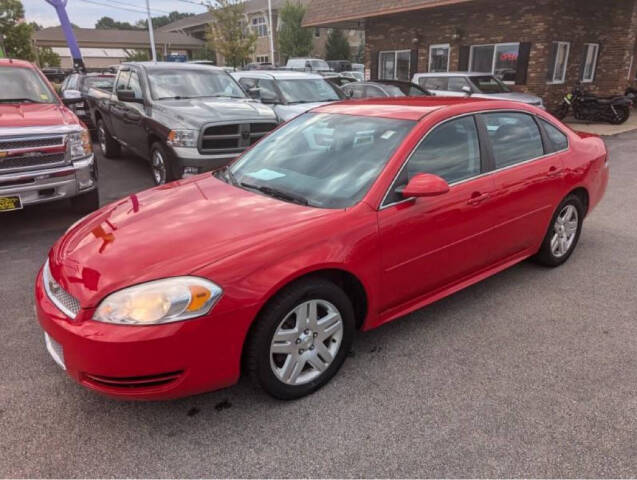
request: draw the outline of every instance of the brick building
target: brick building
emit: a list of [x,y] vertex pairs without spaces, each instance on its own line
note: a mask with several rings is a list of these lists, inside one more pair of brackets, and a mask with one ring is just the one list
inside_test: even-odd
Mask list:
[[372,78],[393,78],[408,79],[416,72],[439,71],[488,71],[499,75],[516,90],[533,93],[543,97],[549,107],[555,105],[567,90],[580,81],[586,90],[605,95],[620,93],[636,79],[637,64],[634,60],[637,35],[637,0],[338,0],[312,0],[303,24],[310,27],[357,28],[365,31],[367,67]]

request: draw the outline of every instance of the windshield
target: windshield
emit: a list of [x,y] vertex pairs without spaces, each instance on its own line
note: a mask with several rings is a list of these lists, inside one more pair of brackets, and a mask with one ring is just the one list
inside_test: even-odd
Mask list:
[[152,95],[154,100],[214,97],[247,98],[236,82],[225,72],[216,71],[209,69],[181,69],[149,69],[148,76]]
[[482,93],[488,94],[493,93],[508,93],[512,91],[503,83],[495,77],[486,75],[487,76],[472,76],[468,77],[475,87]]
[[346,208],[359,202],[366,193],[411,128],[415,125],[414,121],[349,115],[307,113],[294,119],[262,140],[230,167],[231,176],[237,185],[262,191],[273,196],[291,199],[312,206],[324,208]]
[[105,90],[112,91],[115,78],[114,76],[88,76],[84,78],[82,86],[82,90],[85,92],[92,88],[96,88]]
[[0,67],[0,99],[0,103],[38,103],[57,104],[58,100],[47,84],[36,71],[28,68],[16,67]]
[[323,78],[317,79],[306,79],[284,80],[279,80],[278,85],[283,97],[287,103],[301,103],[320,102],[335,101],[341,99],[335,88]]

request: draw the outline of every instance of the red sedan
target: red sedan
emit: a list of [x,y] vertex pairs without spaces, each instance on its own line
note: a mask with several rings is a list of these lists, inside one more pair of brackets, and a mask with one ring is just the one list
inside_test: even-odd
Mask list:
[[54,245],[35,283],[36,306],[50,354],[80,384],[110,396],[141,399],[172,398],[234,385],[243,369],[272,396],[285,399],[301,397],[324,385],[343,364],[356,331],[373,329],[531,257],[552,268],[565,262],[576,247],[584,218],[602,198],[608,181],[607,151],[600,138],[573,132],[543,110],[516,102],[423,97],[345,102],[323,106],[294,119],[266,137],[227,168],[142,192],[108,205],[79,221]]

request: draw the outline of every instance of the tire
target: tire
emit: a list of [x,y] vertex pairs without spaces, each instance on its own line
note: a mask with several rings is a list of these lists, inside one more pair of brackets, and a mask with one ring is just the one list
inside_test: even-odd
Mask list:
[[121,156],[121,146],[111,135],[102,119],[97,120],[97,136],[99,145],[103,155],[107,158],[115,158]]
[[99,196],[98,189],[96,188],[92,190],[85,193],[80,194],[70,199],[71,205],[74,212],[82,214],[87,214],[98,209],[99,207]]
[[[568,195],[560,204],[554,213],[540,249],[533,259],[537,262],[542,265],[550,267],[556,267],[566,262],[575,249],[577,245],[581,232],[585,211],[584,205],[578,196],[574,195]],[[566,224],[562,222],[565,218]]]
[[151,145],[150,156],[150,163],[153,179],[156,185],[161,185],[178,179],[183,176],[177,171],[178,169],[162,144],[158,142],[156,142]]
[[[246,367],[254,383],[273,397],[284,400],[296,399],[312,393],[327,383],[341,367],[350,349],[355,330],[354,310],[348,296],[337,286],[329,281],[316,277],[299,281],[281,291],[264,309],[257,319],[246,345]],[[308,313],[312,311],[312,307],[316,307],[317,319],[313,321]],[[275,333],[280,340],[275,342]]]
[[567,116],[570,107],[567,103],[563,102],[553,113],[553,114],[557,119],[562,120]]
[[630,110],[629,106],[623,105],[619,106],[615,106],[616,115],[611,113],[609,123],[615,125],[619,125],[625,123],[628,119],[630,115]]

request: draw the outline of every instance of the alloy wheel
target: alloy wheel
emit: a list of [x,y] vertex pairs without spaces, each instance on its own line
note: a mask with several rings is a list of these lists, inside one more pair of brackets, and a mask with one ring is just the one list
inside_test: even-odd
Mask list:
[[559,213],[554,224],[550,245],[551,251],[556,258],[560,258],[568,253],[574,242],[577,234],[579,223],[579,215],[576,207],[568,203]]
[[153,177],[156,184],[159,185],[166,183],[166,164],[162,153],[158,149],[154,149],[152,154],[151,165],[153,173]]
[[302,385],[316,379],[329,368],[339,351],[343,337],[343,322],[341,314],[333,304],[325,300],[317,299],[303,302],[287,314],[276,329],[271,342],[270,351],[270,365],[273,372],[280,381],[288,385]]

